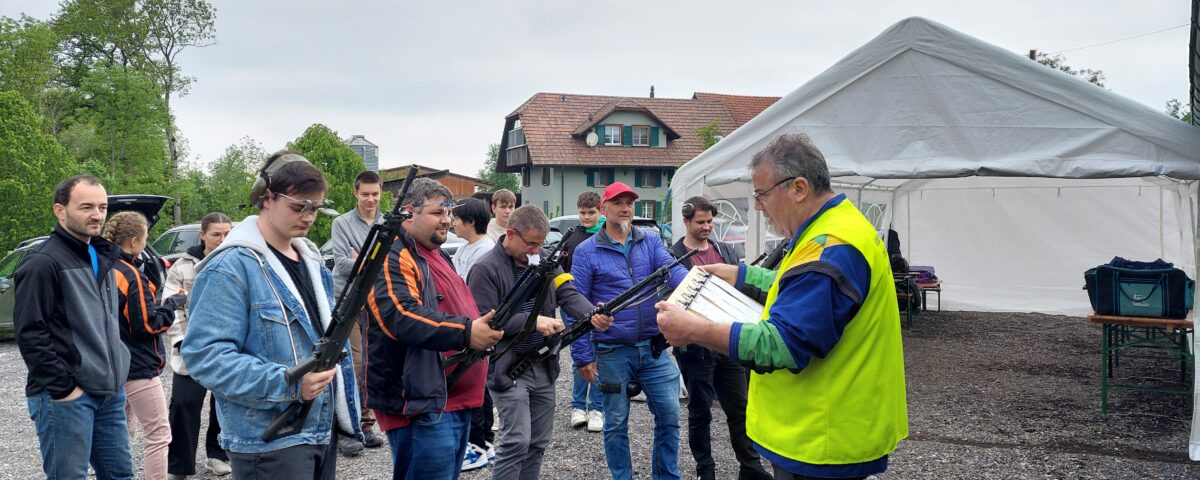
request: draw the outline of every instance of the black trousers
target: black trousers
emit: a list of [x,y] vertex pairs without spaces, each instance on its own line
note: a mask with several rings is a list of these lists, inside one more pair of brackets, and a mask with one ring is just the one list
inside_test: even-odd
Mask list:
[[748,387],[746,369],[731,358],[703,347],[693,345],[683,349],[676,348],[674,352],[688,392],[688,443],[697,466],[697,473],[701,479],[714,479],[716,464],[711,452],[711,435],[710,428],[712,420],[711,406],[714,400],[718,400],[726,416],[732,447],[739,464],[739,479],[768,479],[772,477],[762,465],[760,456],[754,449],[746,433],[746,411]]
[[327,445],[299,445],[268,452],[250,454],[230,453],[233,480],[278,480],[282,479],[295,480],[307,479],[318,480],[334,480],[336,476],[336,455],[337,434],[331,434],[331,442]]
[[495,420],[495,416],[493,410],[493,402],[487,389],[485,387],[484,392],[484,402],[482,406],[471,410],[471,426],[468,441],[482,448],[486,448],[485,442],[491,443],[494,442],[495,434],[492,429]]
[[[202,409],[208,390],[189,376],[176,374],[173,376],[172,391],[168,412],[172,439],[169,445],[168,458],[168,473],[178,475],[196,475],[195,461],[201,422]],[[208,425],[205,442],[206,458],[228,461],[229,457],[219,444],[218,439],[220,428],[216,415],[215,401],[210,396]]]

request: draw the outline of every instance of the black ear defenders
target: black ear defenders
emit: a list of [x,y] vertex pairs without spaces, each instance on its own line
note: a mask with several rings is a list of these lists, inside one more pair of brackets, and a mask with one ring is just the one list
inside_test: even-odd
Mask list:
[[260,169],[258,173],[258,177],[252,187],[249,196],[249,204],[256,208],[261,208],[264,200],[266,192],[270,188],[271,177],[285,165],[290,163],[299,161],[312,164],[306,158],[298,154],[293,153],[289,153],[280,156]]

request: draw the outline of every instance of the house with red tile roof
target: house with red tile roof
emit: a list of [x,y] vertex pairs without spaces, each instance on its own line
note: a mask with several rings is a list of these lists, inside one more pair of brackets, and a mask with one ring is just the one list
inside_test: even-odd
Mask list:
[[777,101],[779,97],[746,96],[706,93],[696,93],[690,98],[621,97],[551,93],[537,93],[506,117],[497,164],[497,171],[519,173],[522,179],[522,203],[538,206],[550,217],[577,214],[575,205],[578,195],[587,189],[600,193],[610,183],[620,181],[632,186],[639,196],[634,215],[655,218],[663,211],[669,183],[675,169],[704,151],[697,130],[715,121],[720,135],[728,134]]

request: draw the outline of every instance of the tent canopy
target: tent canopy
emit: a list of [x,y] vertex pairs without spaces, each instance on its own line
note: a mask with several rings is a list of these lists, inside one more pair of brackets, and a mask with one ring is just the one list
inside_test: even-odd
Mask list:
[[[784,133],[808,134],[824,155],[837,190],[847,195],[882,233],[895,228],[910,264],[935,266],[942,281],[943,305],[951,309],[1085,314],[1091,310],[1082,287],[1084,270],[1119,255],[1140,261],[1163,257],[1196,278],[1197,181],[1200,177],[1200,129],[1114,93],[926,19],[910,17],[894,25],[758,115],[676,172],[671,187],[673,231],[684,232],[679,208],[689,196],[704,195],[718,204],[721,227],[713,231],[719,240],[743,242],[746,258],[753,258],[779,236],[768,235],[762,215],[753,210],[748,168],[754,154]],[[1190,457],[1200,461],[1200,400],[1193,415]]]

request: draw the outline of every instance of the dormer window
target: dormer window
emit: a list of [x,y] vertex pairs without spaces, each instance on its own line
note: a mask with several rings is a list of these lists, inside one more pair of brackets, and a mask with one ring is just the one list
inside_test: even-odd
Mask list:
[[650,146],[650,138],[651,128],[648,126],[638,126],[634,125],[632,129],[633,138],[632,143],[633,146]]
[[604,145],[622,145],[622,125],[605,125]]

